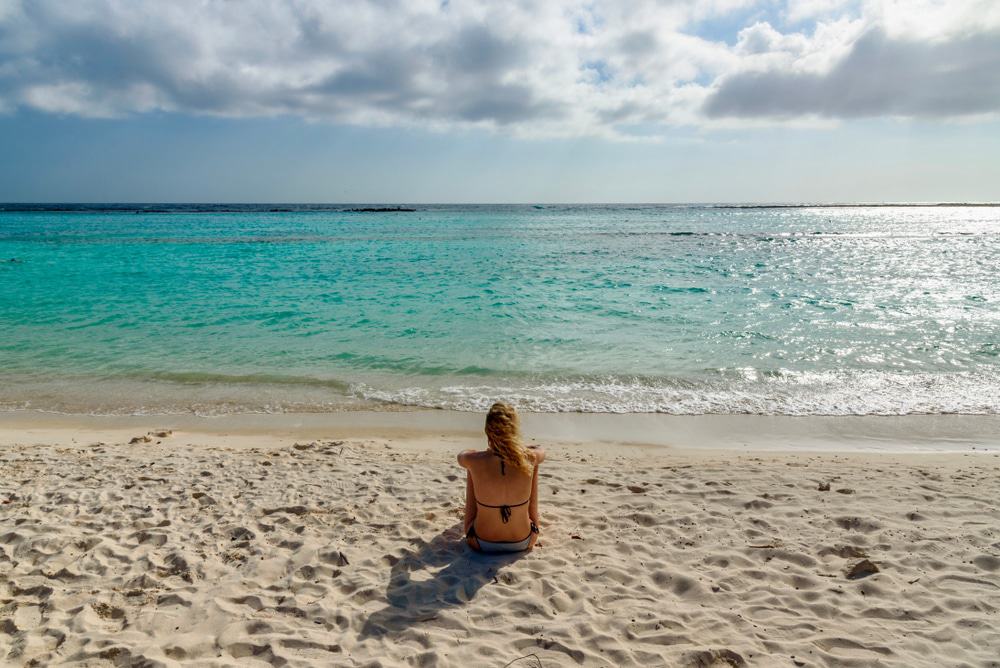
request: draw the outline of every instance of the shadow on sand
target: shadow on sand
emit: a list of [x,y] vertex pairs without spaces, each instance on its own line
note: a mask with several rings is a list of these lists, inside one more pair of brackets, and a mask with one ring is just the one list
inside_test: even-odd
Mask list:
[[392,565],[390,580],[386,591],[387,607],[370,614],[360,634],[360,638],[377,637],[400,632],[418,623],[430,621],[436,618],[441,610],[462,605],[472,599],[484,585],[495,582],[500,569],[523,557],[526,552],[496,555],[485,555],[473,551],[465,545],[461,522],[444,531],[430,541],[415,539],[411,550]]

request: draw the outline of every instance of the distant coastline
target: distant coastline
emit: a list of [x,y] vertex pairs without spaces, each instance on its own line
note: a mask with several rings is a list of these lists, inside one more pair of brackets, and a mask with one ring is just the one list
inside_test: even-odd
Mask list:
[[411,206],[398,205],[340,204],[262,203],[112,203],[0,203],[0,212],[9,213],[23,212],[28,213],[127,213],[150,214],[189,213],[298,213],[304,212],[379,213],[414,212],[419,210]]
[[741,209],[746,210],[839,208],[953,208],[968,207],[991,208],[1000,207],[1000,202],[930,202],[834,203],[617,203],[580,204],[576,203],[511,203],[503,204],[481,203],[427,203],[423,204],[401,203],[189,203],[67,202],[8,202],[0,204],[0,212],[11,213],[99,213],[103,212],[149,214],[190,213],[295,213],[300,212],[379,213],[413,212],[435,208],[481,208],[500,207],[544,209],[563,207],[618,207],[627,206],[649,208]]

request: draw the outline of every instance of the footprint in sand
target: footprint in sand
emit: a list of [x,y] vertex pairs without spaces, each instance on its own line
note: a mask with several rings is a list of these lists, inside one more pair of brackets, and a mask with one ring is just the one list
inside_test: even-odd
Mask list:
[[844,529],[868,533],[878,530],[882,527],[878,522],[858,517],[841,517],[834,519],[837,525]]
[[862,549],[852,545],[845,545],[836,547],[824,547],[817,552],[820,557],[824,556],[833,555],[842,558],[867,558],[868,554]]
[[973,564],[982,570],[993,571],[1000,569],[1000,558],[990,555],[983,555],[973,559]]
[[685,666],[692,668],[723,668],[727,667],[736,668],[740,668],[747,665],[746,661],[740,654],[728,649],[712,649],[708,650],[702,650],[688,653],[685,657]]
[[886,647],[865,645],[855,641],[845,638],[826,638],[813,641],[814,645],[825,651],[843,658],[860,658],[858,659],[871,658],[869,653],[875,653],[883,655],[888,655],[893,652]]

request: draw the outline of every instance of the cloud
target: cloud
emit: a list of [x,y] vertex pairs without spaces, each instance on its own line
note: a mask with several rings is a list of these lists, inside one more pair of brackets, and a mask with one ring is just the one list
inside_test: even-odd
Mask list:
[[811,18],[831,16],[849,9],[851,5],[856,4],[851,0],[788,0],[785,13],[788,20],[794,24]]
[[827,71],[815,72],[773,68],[762,71],[747,71],[723,77],[714,93],[707,100],[704,108],[708,117],[771,118],[792,118],[812,115],[831,118],[848,118],[890,116],[941,118],[993,113],[1000,109],[1000,32],[967,35],[951,40],[928,43],[888,37],[882,29],[872,28],[854,42],[848,54]]
[[772,54],[796,54],[804,52],[810,43],[807,37],[800,33],[783,34],[765,22],[758,22],[739,31],[735,51],[740,54],[747,55]]
[[[888,115],[936,118],[998,112],[1000,13],[989,0],[788,0],[776,14],[773,0],[512,0],[508,1],[370,0],[366,2],[181,0],[167,3],[156,0],[0,0],[0,113],[23,109],[88,117],[117,117],[154,112],[240,117],[288,115],[349,124],[440,129],[485,128],[525,137],[588,136],[648,138],[673,127]],[[729,36],[707,37],[703,25],[746,22]]]

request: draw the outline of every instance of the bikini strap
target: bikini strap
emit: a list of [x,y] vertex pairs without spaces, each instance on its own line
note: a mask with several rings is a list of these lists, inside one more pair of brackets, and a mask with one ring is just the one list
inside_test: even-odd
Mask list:
[[512,513],[511,508],[522,506],[530,502],[530,496],[529,499],[523,502],[516,504],[506,504],[497,506],[483,503],[477,500],[477,504],[490,508],[499,508],[503,523],[508,523]]

